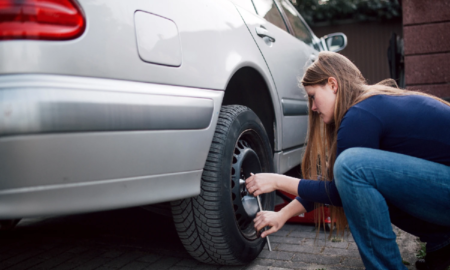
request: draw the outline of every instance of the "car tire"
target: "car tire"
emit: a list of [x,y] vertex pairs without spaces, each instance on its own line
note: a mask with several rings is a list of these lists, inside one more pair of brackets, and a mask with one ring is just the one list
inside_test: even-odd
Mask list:
[[[216,129],[201,179],[201,192],[198,196],[177,201],[171,203],[174,222],[181,241],[191,256],[200,261],[205,263],[225,265],[240,265],[245,264],[255,259],[264,247],[266,240],[259,237],[254,228],[253,220],[258,210],[257,200],[245,188],[245,184],[239,180],[249,177],[250,173],[273,172],[273,155],[268,137],[258,116],[249,108],[239,105],[228,105],[221,108]],[[275,192],[266,194],[260,195],[263,210],[274,210]]]

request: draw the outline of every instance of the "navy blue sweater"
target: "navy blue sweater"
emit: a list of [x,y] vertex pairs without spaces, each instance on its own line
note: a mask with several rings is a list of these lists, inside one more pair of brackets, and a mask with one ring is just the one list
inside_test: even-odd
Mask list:
[[[407,155],[450,166],[450,107],[432,98],[417,95],[399,96],[378,95],[369,98],[351,107],[345,115],[338,130],[337,145],[337,156],[345,150],[354,147],[363,147],[388,151]],[[342,206],[340,197],[334,181],[318,181],[303,179],[299,182],[297,200],[309,211],[314,210],[314,202]]]

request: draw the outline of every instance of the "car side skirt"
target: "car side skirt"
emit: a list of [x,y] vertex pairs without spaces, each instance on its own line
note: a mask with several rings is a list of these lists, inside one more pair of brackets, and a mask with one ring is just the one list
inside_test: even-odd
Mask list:
[[3,219],[13,219],[18,218],[82,213],[137,206],[174,200],[197,195],[200,193],[200,189],[199,180],[203,170],[196,170],[198,171],[169,174],[106,180],[80,183],[39,186],[24,188],[5,190],[0,191],[0,217]]
[[274,155],[274,161],[276,172],[281,174],[286,172],[293,168],[301,163],[306,147],[306,145],[302,145],[291,149],[278,152],[277,151]]

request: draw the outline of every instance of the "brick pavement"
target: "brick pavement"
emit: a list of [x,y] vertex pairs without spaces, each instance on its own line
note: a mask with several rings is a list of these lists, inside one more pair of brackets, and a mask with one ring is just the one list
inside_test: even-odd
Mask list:
[[[274,270],[289,269],[324,269],[328,270],[349,269],[364,269],[355,244],[351,235],[341,239],[334,237],[328,240],[328,233],[320,232],[317,236],[313,226],[294,224],[287,224],[278,232],[271,236],[273,252],[264,249],[257,259],[248,265],[235,267],[215,266],[200,263],[190,257],[180,243],[171,219],[147,212],[139,208],[130,209],[53,218],[23,220],[14,231],[0,234],[0,269],[75,269],[79,270],[98,269],[119,269],[123,270],[156,269],[180,270],[185,269],[238,269],[257,270],[270,269]],[[410,263],[408,269],[414,269],[415,255],[418,245],[414,237],[396,228],[397,240],[404,260]]]

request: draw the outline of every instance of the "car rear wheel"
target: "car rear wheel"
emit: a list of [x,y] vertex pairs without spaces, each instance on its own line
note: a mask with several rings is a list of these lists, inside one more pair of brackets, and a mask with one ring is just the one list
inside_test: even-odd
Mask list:
[[[254,112],[245,106],[235,105],[222,106],[213,140],[205,166],[201,181],[201,194],[195,197],[172,202],[172,212],[176,228],[183,245],[192,256],[201,262],[226,265],[234,265],[245,264],[257,257],[265,244],[265,240],[259,237],[254,228],[253,220],[258,210],[257,199],[247,192],[244,181],[252,173],[273,172],[273,159],[269,139],[260,120]],[[273,210],[274,204],[274,192],[260,196],[264,210]]]

